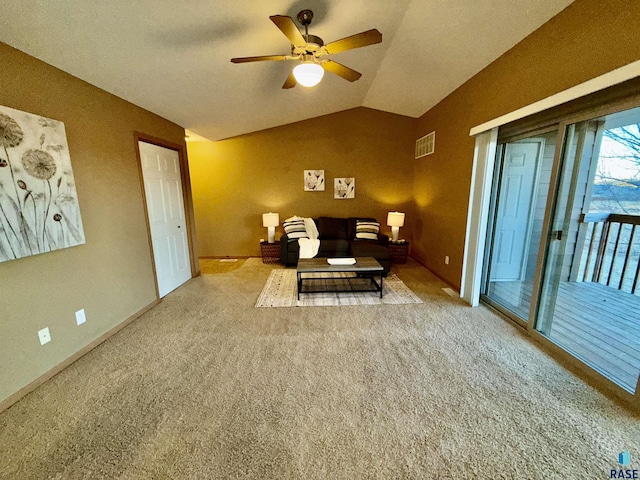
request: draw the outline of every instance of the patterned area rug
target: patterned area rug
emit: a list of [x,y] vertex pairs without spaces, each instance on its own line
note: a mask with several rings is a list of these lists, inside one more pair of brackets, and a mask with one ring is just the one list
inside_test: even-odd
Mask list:
[[[297,297],[297,290],[296,271],[292,269],[273,269],[254,307],[326,306],[361,305],[401,304],[424,303],[394,274],[390,274],[383,280],[383,295],[381,299],[378,292],[341,292],[301,293],[299,301]],[[354,274],[342,273],[340,274],[329,274],[313,275],[326,277],[326,280],[317,280],[313,282],[313,288],[319,290],[325,288],[331,291],[337,285],[344,290],[350,287],[346,277],[354,278]],[[367,279],[359,279],[355,282],[367,282]]]

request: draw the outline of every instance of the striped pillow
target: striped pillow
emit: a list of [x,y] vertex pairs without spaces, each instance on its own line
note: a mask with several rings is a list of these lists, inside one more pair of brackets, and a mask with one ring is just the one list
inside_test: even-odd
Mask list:
[[358,220],[356,223],[356,238],[358,239],[377,240],[380,226],[379,222],[373,221],[364,221]]
[[286,234],[289,240],[296,240],[300,238],[308,238],[306,230],[305,223],[303,218],[293,217],[288,219],[283,222],[283,227]]

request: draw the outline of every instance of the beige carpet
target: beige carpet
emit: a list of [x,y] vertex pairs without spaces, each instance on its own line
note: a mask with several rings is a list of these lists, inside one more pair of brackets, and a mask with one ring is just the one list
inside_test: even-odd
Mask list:
[[237,478],[284,479],[605,479],[617,464],[617,453],[624,449],[632,453],[632,467],[638,468],[640,453],[640,419],[620,407],[557,364],[507,322],[485,307],[471,309],[442,291],[443,284],[414,262],[393,269],[424,304],[332,307],[253,308],[272,267],[254,258],[233,264],[203,263],[204,274],[165,298],[160,305],[0,415],[0,479],[214,479]]
[[303,284],[303,292],[298,299],[297,286],[297,272],[293,269],[284,269],[280,268],[272,270],[256,303],[256,307],[326,306],[371,305],[422,303],[419,297],[414,294],[395,274],[391,273],[383,280],[383,294],[382,299],[378,292],[336,292],[336,290],[347,290],[351,287],[358,289],[366,289],[369,279],[354,279],[354,274],[344,273],[312,274],[315,278],[323,280],[313,280],[311,287],[315,290],[327,290],[314,293],[303,293],[307,286]]

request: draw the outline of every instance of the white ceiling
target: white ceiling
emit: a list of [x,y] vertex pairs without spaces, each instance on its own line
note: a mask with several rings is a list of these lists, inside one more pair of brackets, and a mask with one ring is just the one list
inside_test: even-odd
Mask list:
[[[572,0],[269,0],[258,1],[170,0],[75,0],[53,1],[31,0],[4,0],[0,22],[0,40],[103,89],[177,123],[201,136],[215,140],[361,106],[418,117],[471,77],[572,2]],[[298,11],[308,8],[315,12],[309,32],[322,38],[326,43],[375,27],[383,34],[383,43],[337,54],[331,58],[364,74],[354,84],[328,73],[318,87],[285,90],[281,87],[295,63],[291,61],[232,64],[229,59],[236,57],[290,53],[289,41],[268,18],[275,14],[288,15],[295,19]]]

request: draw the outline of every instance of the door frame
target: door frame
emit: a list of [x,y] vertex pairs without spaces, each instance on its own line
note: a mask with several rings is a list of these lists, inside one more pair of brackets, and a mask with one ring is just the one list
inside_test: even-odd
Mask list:
[[157,300],[160,300],[154,250],[146,196],[140,151],[138,142],[142,142],[147,143],[178,152],[185,221],[187,233],[187,241],[189,252],[191,278],[199,276],[200,272],[196,254],[194,213],[186,149],[185,144],[178,144],[134,130],[134,139],[140,185],[143,202],[149,247],[150,257],[154,279],[154,285]]

